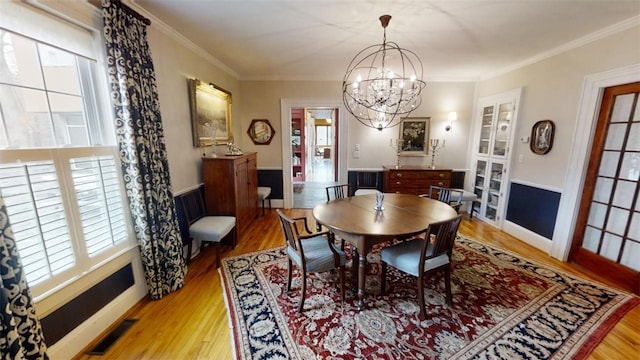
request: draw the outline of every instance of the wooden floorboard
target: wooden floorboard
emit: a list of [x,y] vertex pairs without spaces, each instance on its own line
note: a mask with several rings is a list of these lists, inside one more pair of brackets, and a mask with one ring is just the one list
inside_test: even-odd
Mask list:
[[[168,295],[157,301],[142,300],[123,317],[139,319],[103,356],[79,354],[74,359],[83,360],[136,359],[233,359],[229,326],[220,278],[214,264],[215,254],[213,247],[207,247],[190,264],[185,286],[178,291]],[[519,254],[528,259],[590,280],[604,283],[613,287],[617,287],[587,270],[557,260],[535,248],[477,219],[470,220],[465,216],[460,229],[461,234]],[[630,312],[615,326],[591,355],[589,359],[640,359],[640,305]],[[266,215],[255,220],[249,230],[242,234],[235,249],[224,248],[222,256],[232,256],[285,245],[275,211],[266,209]],[[310,209],[293,209],[285,211],[292,216],[307,216],[314,225]],[[86,348],[91,349],[101,338]]]

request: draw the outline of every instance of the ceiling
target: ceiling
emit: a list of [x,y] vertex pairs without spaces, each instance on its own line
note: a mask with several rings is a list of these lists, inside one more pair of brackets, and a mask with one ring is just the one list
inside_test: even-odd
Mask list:
[[233,75],[242,80],[316,80],[341,81],[351,59],[364,47],[382,43],[383,29],[378,18],[385,14],[393,15],[387,30],[387,39],[418,54],[423,63],[425,80],[475,80],[489,77],[550,55],[610,32],[627,28],[640,22],[640,0],[447,0],[432,1],[404,0],[391,1],[361,0],[355,1],[335,0],[130,0],[125,2],[161,26],[168,26],[216,59]]

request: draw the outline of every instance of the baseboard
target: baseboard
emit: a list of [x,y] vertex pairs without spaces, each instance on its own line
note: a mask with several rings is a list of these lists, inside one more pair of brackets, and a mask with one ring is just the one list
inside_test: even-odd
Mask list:
[[502,230],[509,234],[530,245],[548,254],[550,253],[552,246],[552,241],[533,232],[512,222],[508,221],[504,221]]

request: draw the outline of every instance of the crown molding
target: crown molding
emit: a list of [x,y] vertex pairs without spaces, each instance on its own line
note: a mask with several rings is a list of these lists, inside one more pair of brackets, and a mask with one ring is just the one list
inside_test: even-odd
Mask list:
[[232,76],[237,80],[241,79],[235,71],[218,59],[200,47],[152,14],[147,11],[136,3],[135,0],[121,0],[125,4],[146,17],[152,21],[152,26],[156,27],[161,31],[175,40],[179,42],[184,46],[198,55],[202,57],[225,72]]
[[539,54],[524,61],[507,67],[497,72],[484,76],[482,76],[480,80],[486,80],[494,78],[524,67],[572,50],[582,46],[618,33],[640,25],[640,16],[635,16],[626,20],[607,27],[577,39],[554,48]]

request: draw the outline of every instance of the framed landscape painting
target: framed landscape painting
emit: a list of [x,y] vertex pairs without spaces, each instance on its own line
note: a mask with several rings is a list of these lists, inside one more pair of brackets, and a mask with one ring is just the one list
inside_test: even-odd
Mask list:
[[189,79],[189,85],[193,139],[193,143],[195,147],[203,147],[222,144],[226,144],[233,139],[231,128],[231,93],[212,84],[207,84],[196,79]]

